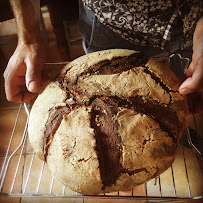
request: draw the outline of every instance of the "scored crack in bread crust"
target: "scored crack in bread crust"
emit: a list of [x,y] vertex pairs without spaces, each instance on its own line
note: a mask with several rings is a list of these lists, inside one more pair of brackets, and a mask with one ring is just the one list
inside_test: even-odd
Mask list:
[[36,152],[41,159],[46,161],[50,169],[57,179],[74,191],[84,194],[95,194],[128,189],[133,186],[141,184],[157,176],[166,170],[173,163],[179,139],[185,127],[185,115],[187,111],[187,101],[178,93],[179,81],[169,68],[169,62],[165,60],[161,61],[150,59],[137,52],[129,50],[116,49],[97,52],[83,56],[66,65],[60,75],[52,81],[38,97],[32,107],[28,129],[30,141]]

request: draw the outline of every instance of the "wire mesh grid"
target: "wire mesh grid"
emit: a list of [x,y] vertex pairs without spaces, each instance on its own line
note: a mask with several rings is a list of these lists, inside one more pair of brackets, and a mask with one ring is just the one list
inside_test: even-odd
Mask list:
[[[60,197],[83,198],[112,198],[121,199],[125,198],[130,199],[159,200],[169,200],[198,199],[203,198],[203,194],[202,190],[203,186],[203,174],[199,162],[202,162],[201,158],[201,154],[197,148],[193,144],[191,140],[189,129],[187,127],[187,135],[188,141],[191,147],[189,148],[184,146],[182,140],[178,150],[176,160],[172,166],[165,172],[155,179],[153,179],[143,185],[135,187],[128,191],[120,191],[112,193],[90,196],[85,196],[71,191],[57,180],[54,177],[49,170],[47,164],[39,159],[36,155],[29,142],[27,130],[29,117],[29,111],[26,105],[21,104],[18,111],[8,147],[6,153],[5,157],[2,158],[2,167],[0,173],[0,189],[1,195],[17,196],[24,197]],[[19,119],[26,110],[28,116],[24,118],[24,130],[22,134],[22,138],[17,148],[12,151],[12,146],[15,141],[15,132],[18,125]]]

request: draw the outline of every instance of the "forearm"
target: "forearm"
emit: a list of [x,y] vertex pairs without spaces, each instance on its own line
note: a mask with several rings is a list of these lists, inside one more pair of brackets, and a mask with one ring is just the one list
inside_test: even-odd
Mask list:
[[17,25],[18,34],[19,42],[27,43],[28,44],[37,42],[38,43],[44,42],[43,41],[43,39],[40,27],[40,0],[10,0],[11,5],[14,13]]

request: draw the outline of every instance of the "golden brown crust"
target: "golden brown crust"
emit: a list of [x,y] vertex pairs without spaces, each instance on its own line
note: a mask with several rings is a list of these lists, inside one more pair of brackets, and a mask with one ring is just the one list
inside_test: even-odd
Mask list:
[[[159,61],[141,56],[138,52],[127,50],[107,50],[83,56],[65,66],[60,76],[53,81],[36,100],[31,112],[29,127],[30,141],[41,159],[45,159],[56,178],[73,190],[83,194],[94,194],[127,189],[132,186],[141,184],[157,176],[168,168],[174,161],[178,141],[185,126],[185,112],[187,107],[184,99],[178,92],[178,80],[170,70],[167,61]],[[53,123],[53,136],[49,136],[50,133],[46,133]],[[37,125],[39,129],[35,130]]]
[[172,71],[168,71],[169,69],[169,59],[155,59],[151,58],[147,63],[146,66],[150,68],[148,69],[152,72],[157,73],[155,74],[159,76],[158,77],[163,81],[163,83],[167,85],[171,90],[176,91],[178,90],[180,83],[180,82],[173,72]]

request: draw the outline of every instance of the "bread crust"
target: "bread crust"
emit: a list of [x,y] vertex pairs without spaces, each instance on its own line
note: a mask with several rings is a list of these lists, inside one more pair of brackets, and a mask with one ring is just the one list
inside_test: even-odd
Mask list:
[[128,189],[133,186],[141,184],[157,176],[166,170],[174,162],[178,142],[185,127],[185,114],[187,110],[187,103],[182,95],[178,93],[179,82],[175,75],[169,70],[169,61],[160,61],[144,57],[138,52],[120,49],[115,49],[92,53],[81,57],[66,65],[59,76],[52,81],[38,97],[33,106],[31,111],[28,131],[31,143],[39,157],[46,162],[57,179],[74,191],[84,194],[95,194]]

